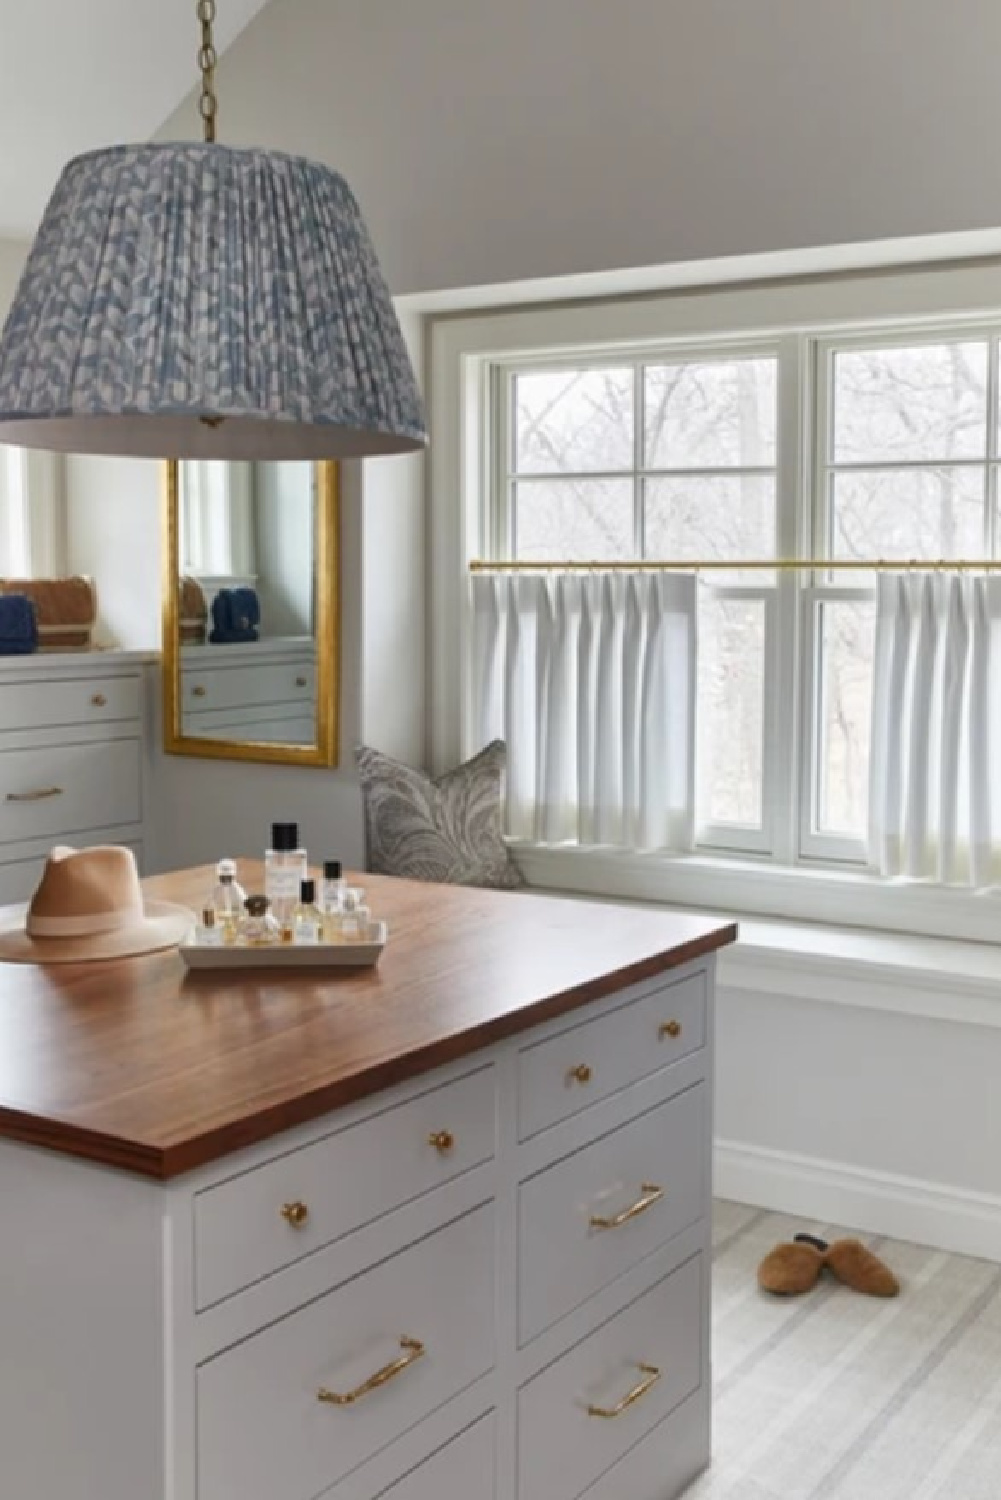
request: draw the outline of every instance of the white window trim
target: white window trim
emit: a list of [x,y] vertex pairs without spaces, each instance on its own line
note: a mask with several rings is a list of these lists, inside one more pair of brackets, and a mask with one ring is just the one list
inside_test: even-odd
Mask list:
[[58,576],[63,570],[65,546],[63,475],[62,461],[55,454],[5,446],[0,452],[0,576],[33,578]]
[[[435,771],[457,762],[471,747],[463,706],[469,703],[468,562],[488,552],[490,456],[484,440],[491,396],[485,372],[492,363],[572,353],[580,345],[633,351],[637,346],[786,338],[788,344],[805,324],[816,335],[900,329],[903,343],[913,337],[914,325],[996,324],[1001,303],[1001,262],[799,279],[763,285],[683,290],[633,299],[519,309],[429,320],[431,452],[430,459],[430,690],[429,753]],[[1001,933],[1001,901],[992,896],[889,882],[858,872],[702,857],[636,856],[616,850],[521,850],[529,873],[546,885],[817,920],[992,941]],[[790,394],[779,381],[786,431],[799,433],[799,451],[785,472],[807,478],[806,413],[789,410]],[[795,796],[799,780],[788,764],[770,776],[775,796]],[[782,661],[780,689],[803,679],[790,650]],[[780,552],[811,539],[779,536]],[[775,849],[776,861],[812,852]],[[779,514],[798,515],[800,507],[779,506]],[[635,885],[642,867],[642,890],[622,888]]]

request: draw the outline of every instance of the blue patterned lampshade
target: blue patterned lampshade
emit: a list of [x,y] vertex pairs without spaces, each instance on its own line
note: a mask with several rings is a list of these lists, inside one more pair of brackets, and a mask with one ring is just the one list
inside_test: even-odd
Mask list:
[[66,166],[46,211],[0,341],[0,441],[69,452],[208,459],[321,459],[404,452],[424,447],[427,438],[419,392],[390,296],[352,192],[342,177],[323,166],[276,152],[201,144],[122,146],[81,156]]

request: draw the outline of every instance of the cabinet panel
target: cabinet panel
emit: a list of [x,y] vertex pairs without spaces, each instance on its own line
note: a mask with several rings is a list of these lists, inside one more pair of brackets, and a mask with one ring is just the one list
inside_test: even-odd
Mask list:
[[141,820],[140,767],[140,741],[134,738],[74,745],[39,747],[32,750],[0,751],[0,843],[45,838],[67,838],[76,832],[117,825],[138,824]]

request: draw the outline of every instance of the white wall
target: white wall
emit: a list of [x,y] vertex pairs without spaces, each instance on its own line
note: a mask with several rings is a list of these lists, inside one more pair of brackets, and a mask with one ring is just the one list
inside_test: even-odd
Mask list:
[[[308,154],[343,169],[360,200],[395,293],[997,225],[1001,217],[996,146],[996,61],[1001,52],[1001,10],[993,0],[630,0],[316,0],[272,0],[222,59],[219,76],[221,138],[227,142],[265,144]],[[198,129],[191,99],[166,124],[162,135],[191,137]]]

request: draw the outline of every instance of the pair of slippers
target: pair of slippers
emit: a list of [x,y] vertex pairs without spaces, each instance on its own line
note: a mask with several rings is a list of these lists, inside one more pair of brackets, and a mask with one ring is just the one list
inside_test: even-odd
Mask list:
[[897,1296],[900,1284],[890,1269],[858,1239],[842,1239],[830,1244],[812,1235],[800,1234],[791,1242],[779,1245],[765,1257],[758,1269],[758,1285],[765,1291],[777,1296],[796,1296],[810,1291],[816,1284],[824,1270],[852,1289],[866,1295],[887,1298]]

